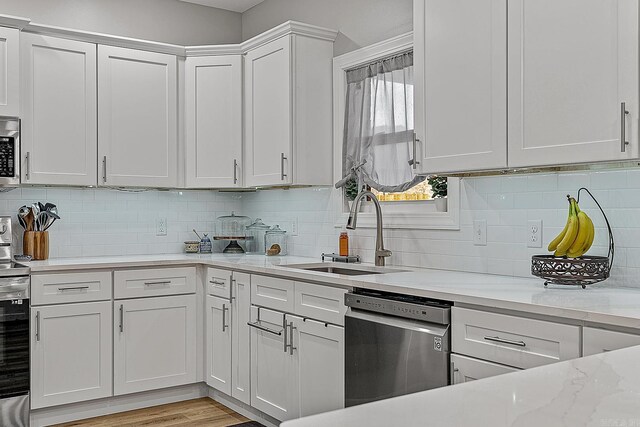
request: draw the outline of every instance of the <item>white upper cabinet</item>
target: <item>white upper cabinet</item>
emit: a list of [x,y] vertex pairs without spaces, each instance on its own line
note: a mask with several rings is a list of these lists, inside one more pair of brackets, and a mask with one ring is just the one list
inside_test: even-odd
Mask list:
[[19,68],[20,47],[19,46],[20,33],[18,29],[12,28],[0,27],[0,116],[5,116],[18,117],[20,114],[20,92],[19,83],[20,79]]
[[503,168],[507,166],[506,113],[507,87],[506,74],[507,52],[507,9],[506,0],[415,0],[414,5],[415,125],[418,147],[418,173],[432,173],[453,172]]
[[187,57],[185,82],[186,92],[186,187],[193,188],[242,187],[242,59],[239,54],[213,57]]
[[21,36],[23,101],[22,106],[22,182],[29,184],[90,186],[97,184],[97,101],[96,44],[25,33],[24,32]]
[[250,50],[245,57],[244,89],[245,103],[245,186],[332,185],[332,70],[333,44],[331,40],[291,34],[279,38]]
[[178,183],[177,174],[177,57],[172,55],[99,45],[98,50],[98,120],[99,126],[98,139],[99,185],[121,186],[176,187]]
[[[509,61],[508,65],[509,97],[509,166],[516,167],[631,159],[638,157],[638,18],[638,2],[634,0],[514,0],[509,2]],[[623,133],[630,144],[622,146]],[[627,114],[622,114],[622,103],[626,103]]]

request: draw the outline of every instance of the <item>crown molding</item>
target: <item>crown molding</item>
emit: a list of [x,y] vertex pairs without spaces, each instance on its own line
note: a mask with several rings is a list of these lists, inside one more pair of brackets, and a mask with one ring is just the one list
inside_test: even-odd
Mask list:
[[294,21],[288,21],[247,40],[241,44],[242,48],[245,53],[256,48],[283,36],[293,34],[316,38],[333,42],[338,35],[338,31],[321,27]]
[[180,56],[185,56],[185,47],[183,46],[145,40],[104,34],[95,32],[83,31],[34,23],[30,23],[23,28],[23,31],[42,35],[46,35],[99,44],[120,47],[170,54]]
[[208,56],[233,55],[242,55],[244,51],[241,44],[229,44],[225,45],[214,45],[192,46],[185,46],[185,56],[189,57]]
[[0,26],[14,27],[26,32],[75,40],[98,44],[149,51],[175,55],[183,57],[189,56],[241,55],[251,50],[284,36],[293,34],[333,42],[338,35],[338,31],[295,21],[287,21],[250,39],[238,44],[209,45],[193,46],[184,46],[94,32],[71,29],[67,28],[34,23],[27,18],[23,18],[6,15],[0,15]]
[[7,15],[0,15],[0,26],[11,27],[16,28],[21,30],[25,27],[30,23],[30,19],[28,18],[19,17]]

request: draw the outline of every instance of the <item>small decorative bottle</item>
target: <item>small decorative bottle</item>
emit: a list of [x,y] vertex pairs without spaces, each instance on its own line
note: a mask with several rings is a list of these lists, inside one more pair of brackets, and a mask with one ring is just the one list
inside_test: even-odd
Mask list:
[[347,232],[344,228],[340,233],[339,240],[339,255],[345,257],[349,255],[349,237]]

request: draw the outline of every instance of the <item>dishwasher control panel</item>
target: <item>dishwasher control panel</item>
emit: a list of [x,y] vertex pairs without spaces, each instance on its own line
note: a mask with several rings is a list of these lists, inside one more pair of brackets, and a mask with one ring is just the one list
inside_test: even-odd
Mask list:
[[423,298],[385,292],[356,290],[356,292],[345,293],[345,305],[354,309],[374,312],[445,325],[450,324],[450,310],[451,304],[445,302]]

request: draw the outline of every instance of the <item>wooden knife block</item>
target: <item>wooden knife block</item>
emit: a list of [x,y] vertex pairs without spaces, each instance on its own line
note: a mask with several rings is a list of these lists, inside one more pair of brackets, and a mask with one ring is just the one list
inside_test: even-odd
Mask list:
[[46,260],[49,256],[49,238],[48,231],[25,231],[23,238],[23,251],[24,255],[31,255],[33,260]]

